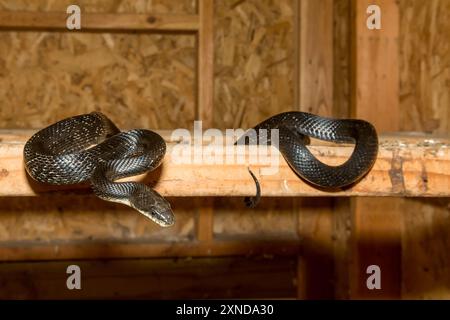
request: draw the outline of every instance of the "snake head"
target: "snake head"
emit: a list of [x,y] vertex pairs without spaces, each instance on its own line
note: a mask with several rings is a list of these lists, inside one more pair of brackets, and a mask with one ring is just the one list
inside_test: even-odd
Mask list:
[[131,206],[137,210],[145,216],[153,221],[159,225],[163,227],[168,227],[173,225],[175,221],[174,215],[170,205],[168,201],[163,198],[163,197],[153,190],[147,188],[146,192],[140,192],[132,197]]

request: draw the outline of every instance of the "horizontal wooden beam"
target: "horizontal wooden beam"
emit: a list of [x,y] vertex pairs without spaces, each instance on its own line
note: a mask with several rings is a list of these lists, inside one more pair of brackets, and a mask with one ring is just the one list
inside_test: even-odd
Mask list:
[[0,261],[31,261],[54,260],[87,259],[135,258],[170,257],[206,257],[229,256],[250,256],[273,255],[292,256],[300,253],[300,242],[293,240],[216,240],[209,242],[198,241],[166,243],[144,242],[129,242],[125,243],[116,241],[101,242],[85,241],[80,241],[60,242],[54,241],[50,243],[38,244],[35,242],[0,243]]
[[[199,19],[198,15],[174,15],[152,14],[119,14],[97,13],[81,13],[81,31],[179,31],[198,31],[199,27]],[[0,28],[15,29],[36,29],[58,30],[62,31],[67,30],[66,21],[69,15],[64,12],[30,12],[0,11]]]
[[[155,299],[220,299],[291,298],[295,297],[294,269],[295,257],[278,257],[274,259],[270,257],[245,258],[241,257],[223,257],[221,258],[174,259],[131,259],[91,261],[82,260],[33,262],[12,262],[0,264],[0,299]],[[68,290],[66,286],[68,275],[66,271],[69,265],[77,265],[81,269],[82,279],[81,290]]]
[[[358,183],[345,191],[335,192],[326,192],[315,188],[302,181],[292,170],[276,150],[274,159],[279,162],[274,174],[267,174],[268,164],[247,162],[224,164],[207,164],[203,162],[183,164],[176,163],[177,159],[173,153],[181,145],[170,139],[167,132],[162,133],[168,142],[168,150],[162,166],[154,172],[132,178],[131,180],[142,181],[152,186],[164,196],[247,196],[255,194],[255,184],[247,170],[249,165],[260,181],[263,196],[401,196],[428,197],[443,197],[450,196],[450,141],[448,137],[400,134],[381,136],[378,158],[370,173]],[[26,173],[23,164],[23,145],[32,132],[12,131],[2,131],[0,135],[0,196],[35,196],[43,192],[58,191],[90,192],[87,184],[83,185],[58,187],[34,182]],[[353,149],[352,145],[341,145],[319,144],[315,140],[310,148],[313,154],[326,163],[336,165],[345,161],[350,155]],[[220,155],[217,159],[225,161],[225,155],[221,154],[223,148],[215,147],[211,149]],[[248,161],[248,150],[240,151],[234,146],[229,147],[237,153],[242,152]],[[195,152],[190,146],[193,158]]]

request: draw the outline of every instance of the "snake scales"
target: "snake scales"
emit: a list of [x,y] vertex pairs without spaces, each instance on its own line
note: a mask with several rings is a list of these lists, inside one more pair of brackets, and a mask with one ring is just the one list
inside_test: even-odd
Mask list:
[[[171,226],[174,222],[174,216],[169,203],[155,191],[140,182],[115,182],[115,180],[153,170],[160,165],[166,151],[166,145],[161,136],[149,130],[139,129],[122,132],[104,114],[94,112],[62,120],[39,131],[28,140],[24,149],[25,167],[30,176],[40,182],[59,185],[72,184],[89,181],[96,195],[104,200],[123,203],[135,209],[161,226]],[[273,116],[254,127],[255,135],[244,134],[235,144],[243,144],[273,143],[272,137],[268,134],[266,141],[262,141],[261,130],[277,129],[279,139],[277,147],[296,174],[314,186],[327,190],[331,190],[345,188],[361,179],[374,164],[378,149],[377,133],[371,124],[363,120],[326,118],[303,112],[285,112]],[[309,142],[309,137],[340,143],[355,143],[354,151],[346,162],[338,166],[328,166],[314,157],[306,146]],[[250,172],[258,188],[256,197],[246,199],[247,206],[254,207],[260,198],[260,186],[255,176]]]
[[157,168],[161,163],[166,151],[166,145],[161,136],[149,130],[139,129],[122,132],[104,114],[94,112],[65,119],[39,131],[28,140],[24,148],[24,155],[25,167],[30,176],[40,182],[58,185],[74,184],[89,181],[96,195],[102,199],[109,201],[123,203],[135,209],[161,226],[171,226],[174,222],[174,216],[169,203],[158,193],[142,183],[132,182],[114,182],[118,179],[143,173]]
[[[304,112],[291,111],[275,115],[260,123],[252,129],[253,134],[245,133],[235,144],[246,144],[271,143],[270,129],[278,129],[278,143],[277,147],[289,165],[297,175],[316,187],[328,191],[343,189],[357,182],[370,170],[376,160],[378,149],[378,140],[375,128],[369,123],[363,120],[353,119],[334,119],[322,117]],[[326,165],[315,158],[306,146],[309,142],[309,137],[339,143],[355,143],[354,152],[345,163],[337,166]],[[247,205],[253,208],[259,200],[259,185],[255,177],[251,174],[257,185],[257,193],[256,197],[246,199]],[[265,136],[260,135],[266,129]]]

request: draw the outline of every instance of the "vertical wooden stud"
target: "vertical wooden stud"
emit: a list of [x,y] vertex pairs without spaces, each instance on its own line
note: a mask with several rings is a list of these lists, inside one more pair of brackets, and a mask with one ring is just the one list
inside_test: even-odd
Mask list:
[[[197,119],[203,120],[203,128],[209,128],[213,126],[213,113],[214,75],[213,71],[214,61],[214,26],[213,22],[214,8],[214,0],[198,0],[197,6],[199,14],[200,24],[197,43],[198,43],[197,80]],[[199,241],[211,241],[213,238],[213,199],[203,199],[201,205],[198,210],[197,231],[197,237]]]
[[[313,1],[297,0],[296,5],[295,38],[296,46],[296,66],[295,105],[301,111],[310,112],[324,116],[333,116],[333,0],[317,0]],[[308,299],[333,298],[334,292],[332,279],[334,275],[332,232],[333,220],[332,212],[333,200],[324,198],[318,205],[316,199],[300,199],[297,203],[299,225],[298,230],[302,243],[301,255],[298,259],[298,273],[297,277],[298,299]]]
[[214,0],[198,0],[198,6],[200,25],[198,35],[198,106],[197,119],[203,120],[203,128],[212,127],[213,123],[213,108],[214,78],[213,70],[214,62],[214,26],[213,22],[214,8]]
[[[399,18],[398,5],[395,0],[353,0],[352,7],[353,30],[352,41],[352,116],[367,120],[374,124],[379,132],[386,131],[394,131],[399,129],[399,80],[398,47]],[[350,277],[350,298],[399,298],[401,281],[400,275],[401,261],[401,199],[390,198],[386,199],[365,198],[352,201],[353,221]],[[366,272],[369,265],[378,265],[381,270],[381,290],[368,290],[366,282],[369,276]],[[377,5],[381,10],[381,29],[368,29],[366,22],[370,14],[366,12],[369,5]]]

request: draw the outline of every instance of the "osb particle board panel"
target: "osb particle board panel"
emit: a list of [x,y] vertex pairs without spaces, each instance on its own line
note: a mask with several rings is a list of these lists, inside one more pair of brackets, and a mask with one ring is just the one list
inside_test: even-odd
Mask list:
[[10,244],[12,243],[29,242],[34,244],[63,241],[98,241],[115,239],[113,241],[186,241],[194,238],[194,220],[193,207],[188,205],[182,198],[168,198],[176,214],[176,224],[169,228],[162,228],[132,209],[120,204],[110,203],[100,200],[93,196],[68,195],[56,197],[49,195],[44,195],[36,198],[26,198],[4,197],[0,198],[0,243]]
[[66,117],[95,110],[104,111],[120,127],[138,127],[170,129],[180,127],[191,127],[195,114],[195,66],[196,62],[195,37],[190,35],[83,33],[9,32],[0,32],[0,94],[2,106],[0,110],[0,128],[39,128]]
[[79,1],[68,0],[0,0],[0,9],[12,11],[65,11],[69,5],[76,4],[81,8],[82,12],[109,13],[194,13],[196,0],[77,0]]
[[450,133],[450,1],[446,0],[421,1],[415,0],[401,0],[399,4],[400,20],[400,104],[403,117],[401,123],[401,130],[413,130],[440,133]]
[[282,239],[298,239],[297,228],[297,218],[296,211],[292,205],[292,199],[278,198],[263,198],[256,208],[252,209],[246,208],[244,202],[244,198],[215,198],[214,225],[214,236],[224,239],[229,238],[250,238],[265,239],[273,238]]
[[249,127],[271,115],[294,108],[294,40],[294,0],[268,1],[251,0],[243,1],[229,0],[225,1],[216,1],[215,6],[215,113],[214,117],[215,125],[219,128],[242,127]]

